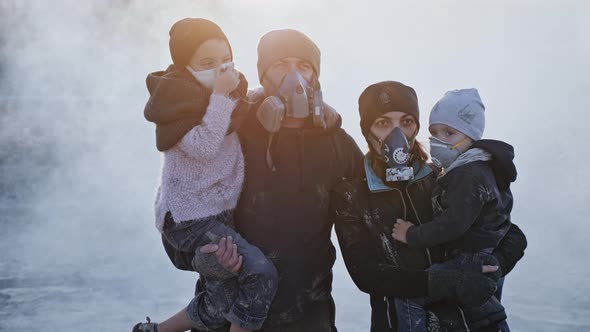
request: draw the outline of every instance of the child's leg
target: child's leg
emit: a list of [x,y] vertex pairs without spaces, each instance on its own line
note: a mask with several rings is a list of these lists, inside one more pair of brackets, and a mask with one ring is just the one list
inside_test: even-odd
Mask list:
[[[402,332],[426,331],[427,319],[427,314],[424,306],[432,302],[433,301],[427,297],[422,298],[413,298],[407,299],[395,298],[396,314],[398,322],[397,331]],[[450,260],[445,262],[431,265],[428,269],[429,271],[438,270],[437,271],[455,269],[458,263],[454,260]]]
[[224,317],[229,307],[229,301],[228,296],[236,296],[226,291],[237,289],[237,284],[235,284],[235,278],[224,281],[208,278],[204,284],[203,290],[200,290],[189,304],[187,308],[187,317],[192,323],[192,327],[202,331],[214,330],[221,327],[229,325],[228,320]]
[[[189,317],[194,323],[194,327],[214,329],[229,321],[237,326],[247,330],[255,330],[260,328],[265,319],[277,288],[278,278],[275,268],[259,249],[251,245],[232,229],[233,222],[232,213],[228,211],[218,215],[203,219],[181,224],[165,224],[164,234],[169,243],[175,248],[182,251],[193,252],[194,256],[192,261],[193,269],[206,279],[206,288],[204,292],[197,295],[188,308]],[[218,243],[222,237],[232,237],[238,249],[238,253],[243,257],[242,267],[238,273],[228,271],[218,263],[215,253],[200,253],[200,246],[211,243]]]
[[158,332],[183,332],[189,330],[193,327],[192,321],[189,318],[187,314],[187,307],[185,307],[176,314],[162,322],[158,324]]
[[398,323],[397,328],[397,332],[426,332],[426,312],[423,307],[423,302],[421,298],[406,299],[396,298],[395,303],[397,319]]
[[[227,284],[223,291],[231,304],[225,316],[228,321],[232,323],[232,331],[240,331],[257,330],[261,328],[275,294],[278,283],[278,276],[274,266],[257,247],[251,245],[237,233],[232,230],[228,230],[227,235],[231,235],[239,253],[243,258],[242,266],[237,276],[237,284],[233,290],[231,285]],[[202,255],[196,254],[193,264],[196,269],[201,269],[202,264],[207,264]],[[205,278],[207,283],[209,283],[209,278]]]
[[233,301],[231,299],[237,288],[235,274],[224,269],[217,261],[214,253],[204,254],[200,252],[200,248],[206,244],[217,243],[223,237],[231,235],[233,231],[223,223],[232,212],[225,212],[219,215],[177,224],[172,220],[171,215],[167,216],[163,235],[168,244],[180,253],[192,254],[193,268],[195,260],[202,263],[194,270],[207,279],[206,290],[197,294],[186,309],[165,321],[164,327],[186,327],[187,320],[191,323],[190,327],[206,330],[219,328],[227,324],[227,320],[224,316]]
[[[481,306],[476,308],[462,308],[464,312],[471,329],[475,330],[504,321],[506,317],[505,310],[496,296],[494,296]],[[458,260],[460,260],[460,264],[482,264],[485,260],[486,256],[490,255],[492,251],[491,249],[486,249],[479,252],[473,253],[463,253],[459,255]],[[495,293],[498,294],[498,289]]]

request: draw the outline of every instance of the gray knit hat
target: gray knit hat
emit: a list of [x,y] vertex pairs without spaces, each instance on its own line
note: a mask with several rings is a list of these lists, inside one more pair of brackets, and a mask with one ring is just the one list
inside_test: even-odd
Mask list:
[[481,140],[485,126],[485,117],[484,112],[485,108],[478,93],[477,89],[472,88],[466,89],[453,90],[446,92],[444,96],[435,104],[430,114],[429,122],[429,126],[436,124],[442,124],[454,128],[474,140]]
[[257,66],[259,79],[261,83],[264,75],[270,66],[277,61],[287,57],[297,57],[309,62],[314,70],[317,77],[319,78],[320,72],[320,60],[321,54],[319,49],[313,41],[306,35],[299,31],[291,29],[284,29],[280,30],[274,30],[269,32],[262,36],[259,42],[257,50],[258,54],[258,59]]

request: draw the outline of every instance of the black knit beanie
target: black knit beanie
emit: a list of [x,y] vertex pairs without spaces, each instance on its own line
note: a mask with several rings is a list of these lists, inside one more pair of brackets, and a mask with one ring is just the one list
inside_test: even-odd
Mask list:
[[186,18],[174,23],[169,32],[170,37],[169,46],[172,59],[174,64],[179,67],[185,67],[188,63],[200,45],[204,42],[211,39],[217,39],[224,40],[227,44],[233,59],[231,46],[226,36],[219,26],[213,22],[205,19],[195,18]]
[[394,111],[403,112],[412,115],[415,119],[418,126],[417,131],[419,130],[419,110],[417,96],[414,89],[399,82],[393,81],[383,81],[369,86],[361,94],[358,101],[359,105],[360,123],[362,134],[367,138],[370,129],[374,121],[383,114]]

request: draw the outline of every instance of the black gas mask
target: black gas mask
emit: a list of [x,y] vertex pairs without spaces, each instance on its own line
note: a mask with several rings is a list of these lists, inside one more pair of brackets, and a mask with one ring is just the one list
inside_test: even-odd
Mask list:
[[385,182],[389,182],[408,181],[413,179],[414,177],[413,167],[409,166],[411,160],[410,145],[405,135],[399,127],[395,127],[389,135],[382,140],[377,139],[373,134],[371,134],[376,141],[380,144],[379,148],[381,152],[380,158],[386,163],[385,176]]
[[283,79],[275,94],[266,98],[259,107],[257,111],[257,118],[266,130],[271,133],[275,133],[279,131],[281,127],[283,119],[287,117],[302,119],[312,116],[314,127],[326,128],[325,115],[324,117],[322,94],[318,81],[315,78],[313,84],[308,83],[298,71],[292,70]]

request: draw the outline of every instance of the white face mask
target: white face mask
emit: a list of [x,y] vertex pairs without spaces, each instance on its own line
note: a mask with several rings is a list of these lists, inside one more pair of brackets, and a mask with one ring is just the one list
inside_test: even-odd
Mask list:
[[186,68],[201,85],[210,90],[212,90],[214,86],[216,78],[215,73],[218,68],[221,68],[222,71],[230,68],[234,69],[234,63],[232,62],[222,63],[220,66],[208,70],[196,71],[187,65]]
[[437,167],[445,169],[449,167],[463,152],[457,148],[465,142],[468,138],[466,137],[459,142],[454,145],[441,140],[435,137],[430,137],[430,148],[431,158],[433,162]]

